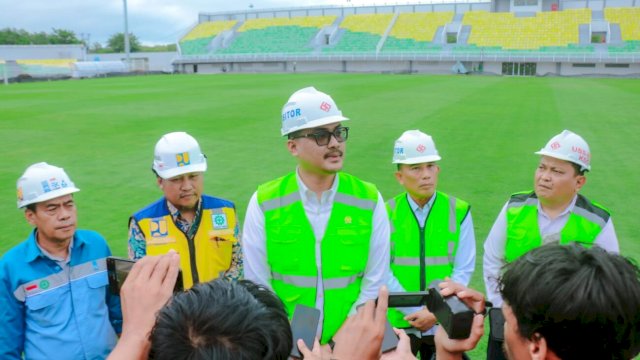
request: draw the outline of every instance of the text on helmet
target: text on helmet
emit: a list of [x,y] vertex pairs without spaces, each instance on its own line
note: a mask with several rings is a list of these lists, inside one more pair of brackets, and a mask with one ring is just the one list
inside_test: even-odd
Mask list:
[[68,186],[66,182],[64,180],[58,181],[55,177],[41,182],[41,185],[44,193],[63,188],[65,188]]
[[397,155],[403,155],[404,153],[404,148],[402,147],[395,147],[394,149],[394,153]]
[[283,112],[282,116],[282,120],[283,122],[287,120],[288,119],[301,116],[301,109],[299,108],[295,108],[297,109],[294,109]]
[[589,163],[590,159],[590,153],[584,149],[580,147],[576,146],[572,146],[572,151],[577,154],[578,154],[578,159],[583,162],[588,163]]

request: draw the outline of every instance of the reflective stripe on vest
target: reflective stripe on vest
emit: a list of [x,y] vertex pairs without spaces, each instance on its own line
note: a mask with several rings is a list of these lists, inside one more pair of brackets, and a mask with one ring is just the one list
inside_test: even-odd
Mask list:
[[[348,174],[338,173],[338,185],[334,198],[331,212],[321,244],[322,285],[324,292],[324,318],[321,343],[328,342],[345,320],[351,307],[357,299],[367,262],[372,228],[373,212],[377,204],[378,194],[377,190],[373,185],[363,182]],[[271,270],[271,285],[275,292],[282,299],[291,317],[296,304],[315,307],[318,276],[315,253],[316,241],[313,230],[305,214],[295,174],[292,173],[284,177],[261,185],[257,193],[258,202],[265,215],[265,222],[267,262]]]
[[[426,221],[424,231],[424,248],[425,252],[424,261],[425,267],[424,271],[425,283],[427,287],[433,280],[442,279],[452,274],[460,233],[460,226],[466,217],[470,208],[466,202],[438,191]],[[391,270],[406,291],[420,291],[420,286],[420,227],[407,198],[408,194],[403,193],[388,201],[389,214],[393,230],[391,234],[392,247],[391,252]],[[394,309],[389,309],[389,318],[392,324],[397,327],[411,327],[409,323],[403,320],[404,314]]]
[[[507,225],[505,251],[505,260],[510,263],[531,249],[541,246],[543,242],[538,222],[538,200],[534,191],[512,194],[506,209]],[[575,204],[569,215],[566,223],[558,237],[559,244],[565,244],[576,242],[588,247],[592,246],[596,238],[606,224],[610,216],[609,211],[597,204],[591,202],[583,196],[578,194]]]

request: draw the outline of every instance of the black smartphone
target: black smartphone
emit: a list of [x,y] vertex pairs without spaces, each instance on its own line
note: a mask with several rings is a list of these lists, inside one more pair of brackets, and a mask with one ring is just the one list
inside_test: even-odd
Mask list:
[[503,342],[504,340],[504,324],[505,320],[502,312],[502,308],[490,308],[488,314],[489,314],[490,332],[490,339],[493,340]]
[[388,319],[386,321],[384,335],[381,348],[381,352],[384,353],[396,349],[399,342],[399,339]]
[[418,291],[416,292],[390,292],[388,300],[388,307],[392,308],[405,307],[418,307],[426,305],[428,296],[428,291]]
[[291,327],[293,338],[293,346],[291,352],[291,356],[302,359],[303,357],[298,348],[297,343],[297,339],[302,339],[308,348],[312,349],[314,344],[314,340],[316,336],[320,318],[320,310],[300,304],[296,304],[293,316],[291,322]]
[[[106,259],[110,291],[115,295],[119,295],[121,287],[136,261],[129,259],[111,256]],[[183,282],[181,269],[179,270],[178,277],[174,288],[174,292],[183,291]]]

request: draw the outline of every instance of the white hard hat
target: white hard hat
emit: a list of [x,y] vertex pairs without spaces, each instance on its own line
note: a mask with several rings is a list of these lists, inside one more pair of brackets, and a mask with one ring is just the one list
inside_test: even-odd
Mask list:
[[313,87],[308,87],[297,91],[292,95],[282,109],[282,124],[281,133],[283,136],[302,129],[312,128],[328,124],[349,120],[348,118],[344,117],[331,97],[324,93],[317,90]]
[[441,160],[432,137],[418,130],[407,130],[395,141],[393,159],[392,163],[397,164],[415,164],[433,162]]
[[18,208],[22,208],[28,205],[49,200],[79,191],[62,168],[47,164],[46,162],[41,162],[32,165],[27,168],[24,173],[17,181],[17,204]]
[[581,171],[590,171],[590,162],[591,156],[589,147],[585,140],[580,136],[568,130],[563,130],[561,133],[551,138],[544,148],[534,154],[547,156],[571,162],[581,166]]
[[195,172],[204,172],[207,168],[206,156],[202,153],[198,143],[194,138],[185,132],[173,132],[164,135],[156,144],[154,154],[153,170],[162,178],[167,179],[183,174]]

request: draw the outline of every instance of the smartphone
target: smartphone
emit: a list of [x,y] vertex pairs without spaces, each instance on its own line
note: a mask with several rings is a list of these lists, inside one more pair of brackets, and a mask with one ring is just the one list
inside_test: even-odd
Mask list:
[[381,352],[384,353],[396,349],[399,342],[399,339],[388,319],[386,321],[384,335],[381,348]]
[[302,339],[308,348],[312,349],[314,344],[314,340],[316,336],[320,318],[320,310],[300,304],[296,304],[293,316],[291,322],[291,329],[293,337],[293,346],[291,352],[291,356],[302,359],[303,357],[298,348],[297,343],[297,339]]
[[[129,259],[111,256],[106,259],[110,291],[115,295],[119,295],[121,287],[136,261]],[[183,282],[181,269],[179,270],[178,277],[174,288],[174,292],[183,291]]]
[[489,314],[490,332],[490,339],[495,341],[504,342],[504,324],[505,320],[502,312],[502,308],[490,308],[488,314]]
[[405,307],[418,307],[426,305],[428,296],[428,291],[418,291],[416,292],[390,292],[388,300],[388,307],[392,308]]

